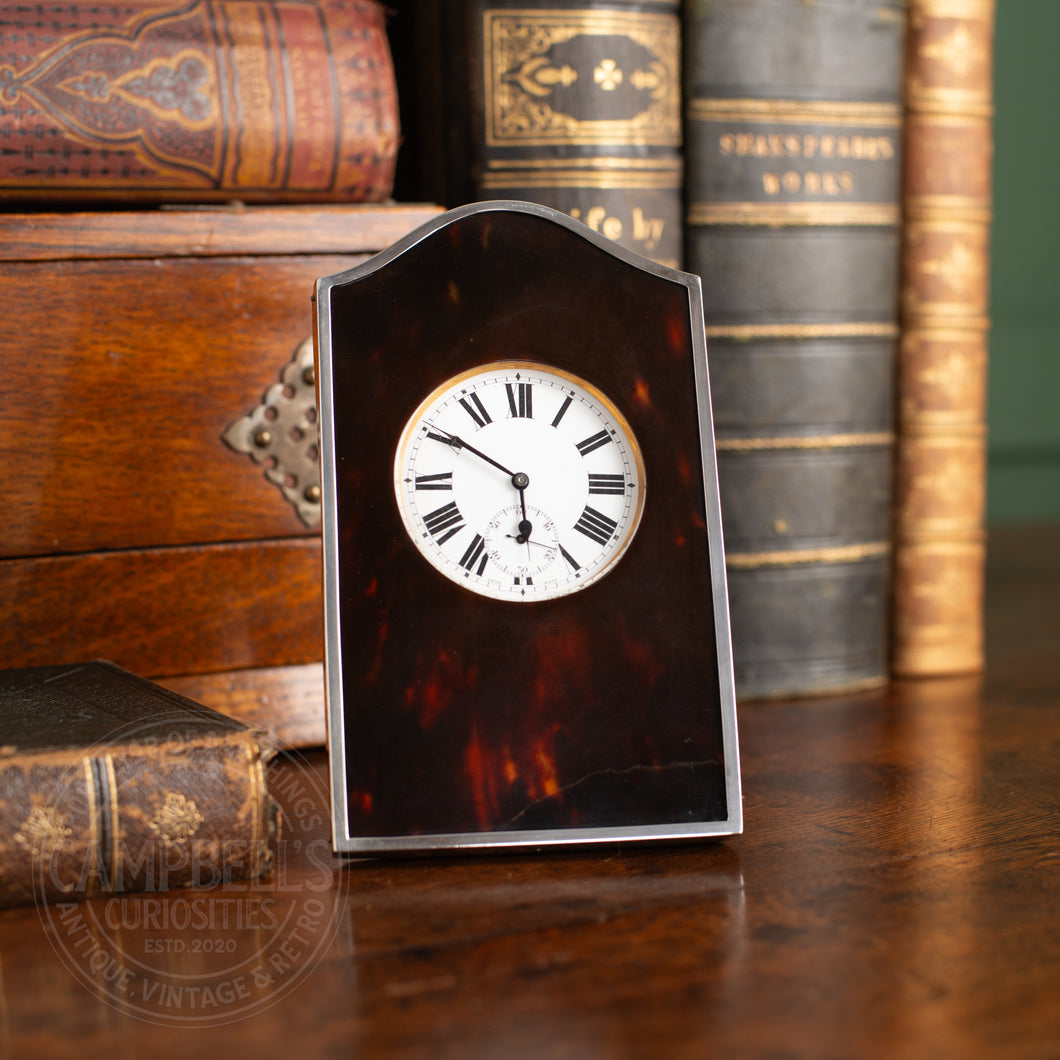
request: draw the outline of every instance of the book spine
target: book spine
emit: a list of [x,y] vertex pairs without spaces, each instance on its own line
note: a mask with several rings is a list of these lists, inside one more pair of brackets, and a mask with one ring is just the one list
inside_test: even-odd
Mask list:
[[464,5],[445,0],[440,20],[450,60],[443,75],[450,100],[446,121],[462,113],[469,128],[448,133],[446,150],[451,176],[444,200],[449,207],[478,199],[514,199],[542,203],[568,213],[621,244],[656,261],[678,268],[682,260],[682,201],[683,169],[680,88],[680,21],[678,0],[614,0],[574,3],[551,0],[470,0]]
[[165,740],[156,743],[3,757],[0,750],[0,908],[50,901],[67,901],[111,893],[151,891],[259,878],[271,868],[270,839],[275,831],[273,805],[266,791],[266,765],[270,755],[251,729],[229,734]]
[[837,691],[882,683],[887,676],[894,373],[897,343],[904,6],[899,0],[837,0],[813,5],[780,0],[693,0],[684,10],[687,171],[686,264],[702,277],[738,695],[749,698]]
[[396,90],[382,7],[373,0],[315,0],[256,2],[225,0],[193,4],[148,0],[102,0],[94,4],[32,5],[0,2],[0,200],[307,201],[382,201],[390,194],[398,139]]
[[975,672],[983,666],[983,592],[985,556],[986,415],[993,94],[992,66],[995,8],[993,0],[910,0],[906,76],[905,206],[896,488],[893,668],[901,676],[927,676]]

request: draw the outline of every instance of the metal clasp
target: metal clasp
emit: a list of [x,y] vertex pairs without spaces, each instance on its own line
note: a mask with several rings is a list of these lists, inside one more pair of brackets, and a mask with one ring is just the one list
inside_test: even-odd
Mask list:
[[279,488],[306,527],[316,527],[320,521],[320,498],[319,431],[316,401],[314,355],[312,338],[307,338],[298,345],[291,360],[281,373],[281,382],[268,388],[260,404],[248,414],[230,425],[221,437],[232,450],[247,454],[257,463],[263,465],[265,477]]

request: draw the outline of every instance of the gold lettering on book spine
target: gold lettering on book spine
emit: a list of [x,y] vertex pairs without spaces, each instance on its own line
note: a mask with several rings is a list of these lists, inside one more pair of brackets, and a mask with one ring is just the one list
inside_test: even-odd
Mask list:
[[694,138],[707,145],[717,172],[732,172],[737,165],[744,176],[740,183],[750,201],[713,200],[688,202],[687,220],[690,225],[841,226],[897,226],[900,208],[892,201],[875,201],[890,185],[879,181],[878,175],[894,167],[900,154],[901,110],[897,104],[866,101],[804,101],[784,99],[696,99],[688,103],[688,119],[704,125]]

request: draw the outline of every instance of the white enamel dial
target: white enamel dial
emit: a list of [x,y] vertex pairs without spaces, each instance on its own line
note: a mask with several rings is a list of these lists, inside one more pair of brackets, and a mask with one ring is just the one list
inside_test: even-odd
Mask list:
[[527,361],[493,362],[452,378],[430,394],[410,418],[397,444],[394,476],[397,504],[411,541],[430,564],[450,580],[486,597],[517,602],[553,599],[586,588],[612,569],[634,537],[644,505],[645,472],[639,447],[623,414],[595,386],[558,369]]

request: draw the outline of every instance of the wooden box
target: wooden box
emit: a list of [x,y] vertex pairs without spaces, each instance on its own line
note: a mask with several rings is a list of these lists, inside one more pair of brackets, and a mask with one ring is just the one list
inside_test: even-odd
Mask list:
[[[311,505],[301,513],[256,461],[224,440],[270,393],[283,399],[283,373],[311,332],[314,280],[361,262],[438,211],[419,206],[287,206],[56,214],[0,214],[3,310],[0,326],[0,475],[4,515],[0,539],[0,669],[106,658],[211,706],[269,728],[288,744],[307,747],[324,741],[320,543]],[[315,438],[311,376],[306,422]]]

